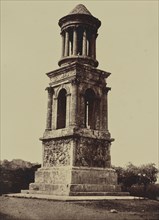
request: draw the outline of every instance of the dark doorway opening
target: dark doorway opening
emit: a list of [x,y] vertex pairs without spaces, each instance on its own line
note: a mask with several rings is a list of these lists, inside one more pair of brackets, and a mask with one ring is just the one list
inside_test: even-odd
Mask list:
[[57,114],[57,129],[64,128],[66,127],[66,91],[67,90],[63,89],[59,92],[58,99]]

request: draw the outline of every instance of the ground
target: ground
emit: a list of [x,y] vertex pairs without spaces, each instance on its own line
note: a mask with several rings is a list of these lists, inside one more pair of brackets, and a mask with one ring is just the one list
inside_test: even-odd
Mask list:
[[[95,219],[102,220],[106,219],[109,220],[159,220],[159,201],[145,200],[110,200],[102,201],[80,202],[76,202],[52,201],[35,199],[19,198],[8,197],[0,196],[0,219],[3,220],[48,220],[97,220]],[[109,211],[113,209],[117,210],[117,213],[112,213]]]

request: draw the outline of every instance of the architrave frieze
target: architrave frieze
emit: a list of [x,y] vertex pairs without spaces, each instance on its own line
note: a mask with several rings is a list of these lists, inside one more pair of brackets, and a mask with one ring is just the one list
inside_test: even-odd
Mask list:
[[104,86],[106,85],[105,78],[107,78],[111,73],[100,70],[92,67],[88,65],[81,64],[77,62],[75,62],[71,64],[53,71],[46,73],[47,75],[50,79],[50,85],[56,84],[58,82],[59,84],[60,80],[62,82],[72,80],[75,78],[79,79],[78,80],[78,81],[82,81],[88,83],[88,81],[93,85]]
[[59,129],[55,130],[45,131],[42,138],[39,139],[42,141],[44,141],[50,139],[54,139],[70,137],[86,137],[90,138],[97,139],[107,140],[109,142],[113,142],[114,140],[115,139],[111,138],[109,131],[103,131],[95,130],[84,128],[68,127],[70,128]]

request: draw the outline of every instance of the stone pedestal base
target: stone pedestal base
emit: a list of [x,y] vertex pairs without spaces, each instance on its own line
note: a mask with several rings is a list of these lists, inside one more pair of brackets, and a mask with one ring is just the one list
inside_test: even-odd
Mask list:
[[117,185],[117,175],[114,169],[106,168],[98,168],[76,167],[52,167],[48,168],[44,167],[37,170],[35,174],[35,183],[31,183],[29,187],[29,192],[34,194],[38,193],[42,194],[63,195],[100,195],[114,195],[116,193],[121,191],[120,186]]

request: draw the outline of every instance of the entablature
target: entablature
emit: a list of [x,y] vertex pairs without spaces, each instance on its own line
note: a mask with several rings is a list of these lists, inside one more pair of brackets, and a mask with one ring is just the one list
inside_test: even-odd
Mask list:
[[52,85],[60,82],[78,78],[79,81],[88,83],[92,82],[96,84],[99,84],[106,85],[105,80],[111,73],[98,69],[94,68],[91,66],[83,64],[76,62],[74,62],[69,65],[65,66],[45,74],[50,78],[50,85]]
[[115,139],[111,138],[109,131],[94,130],[92,129],[82,128],[68,127],[70,128],[65,128],[53,130],[48,131],[48,130],[45,131],[43,137],[39,139],[43,141],[50,139],[62,138],[71,137],[84,137],[96,139],[100,139],[107,140],[109,142],[113,142],[114,140]]

